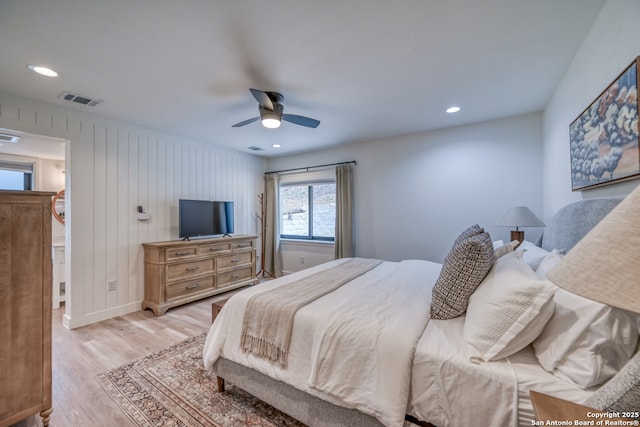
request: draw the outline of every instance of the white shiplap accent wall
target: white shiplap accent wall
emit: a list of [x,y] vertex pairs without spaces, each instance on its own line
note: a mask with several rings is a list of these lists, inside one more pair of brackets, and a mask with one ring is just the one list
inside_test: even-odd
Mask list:
[[[68,140],[66,151],[67,226],[66,235],[69,297],[66,304],[65,324],[72,328],[138,310],[143,296],[144,263],[141,243],[175,239],[178,235],[178,211],[177,202],[179,198],[230,200],[235,201],[235,230],[237,234],[257,234],[257,196],[262,190],[265,161],[255,156],[232,151],[218,146],[183,139],[66,108],[0,93],[0,127]],[[152,216],[151,221],[143,222],[137,220],[137,208],[140,204]],[[117,280],[117,291],[108,293],[106,283],[110,280]]]

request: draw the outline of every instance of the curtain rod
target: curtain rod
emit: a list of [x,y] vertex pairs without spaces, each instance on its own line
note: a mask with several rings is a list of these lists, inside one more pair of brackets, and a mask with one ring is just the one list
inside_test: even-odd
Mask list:
[[309,169],[312,169],[325,167],[341,165],[346,164],[352,164],[357,165],[356,161],[345,161],[347,162],[342,162],[313,166],[297,168],[281,170],[265,172],[264,175],[270,174],[286,172],[299,171],[309,171]]

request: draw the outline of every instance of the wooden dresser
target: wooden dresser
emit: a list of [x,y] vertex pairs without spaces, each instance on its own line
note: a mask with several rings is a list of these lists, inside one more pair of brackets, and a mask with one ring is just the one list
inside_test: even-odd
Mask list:
[[162,315],[170,308],[240,287],[258,283],[256,276],[256,236],[238,235],[238,236],[188,241],[168,241],[143,244],[145,256],[145,293],[142,305],[142,310],[149,308],[157,315]]
[[44,426],[48,425],[52,407],[51,328],[52,292],[51,201],[55,193],[24,191],[0,191],[0,427],[6,427],[39,412],[42,417]]

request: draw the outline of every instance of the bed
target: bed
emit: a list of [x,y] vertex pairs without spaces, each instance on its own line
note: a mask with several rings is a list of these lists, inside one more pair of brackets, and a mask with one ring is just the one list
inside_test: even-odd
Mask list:
[[[587,401],[599,387],[598,380],[616,373],[607,366],[600,378],[571,378],[573,366],[563,366],[558,356],[571,350],[571,344],[559,350],[551,334],[565,322],[555,300],[555,287],[543,278],[546,271],[621,199],[588,199],[568,205],[555,215],[537,245],[526,241],[519,249],[491,241],[491,263],[461,309],[463,313],[447,318],[431,306],[442,296],[433,290],[441,285],[455,248],[477,237],[459,236],[444,264],[420,260],[395,262],[349,259],[337,260],[249,288],[233,296],[224,306],[210,330],[204,348],[204,366],[215,371],[221,391],[226,380],[305,424],[313,426],[402,426],[406,418],[424,425],[451,426],[474,425],[531,425],[534,418],[529,393],[531,389],[581,403]],[[271,295],[273,305],[287,290],[309,285],[320,296],[297,308],[290,327],[278,327],[288,338],[285,357],[271,348],[263,354],[247,348],[247,325],[265,323],[264,318],[253,318],[257,299]],[[511,302],[502,290],[514,280],[514,274],[526,274],[526,293],[536,288],[535,303],[518,301],[526,312],[504,310]],[[618,315],[615,322],[626,322],[619,333],[625,336],[625,348],[618,351],[619,360],[630,359],[637,350],[638,320],[629,314]],[[350,277],[343,283],[325,291],[314,280],[319,277]],[[496,325],[494,320],[503,317],[505,311],[508,325]],[[501,330],[497,341],[485,333]],[[504,305],[492,315],[500,298],[505,298]],[[486,242],[480,245],[487,254]]]

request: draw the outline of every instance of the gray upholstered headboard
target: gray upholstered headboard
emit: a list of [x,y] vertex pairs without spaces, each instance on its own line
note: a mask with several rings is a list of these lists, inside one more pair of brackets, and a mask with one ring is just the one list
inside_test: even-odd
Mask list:
[[547,225],[540,240],[536,243],[546,250],[559,249],[568,251],[625,197],[613,197],[611,198],[605,198],[587,199],[569,204],[562,208],[555,214]]

